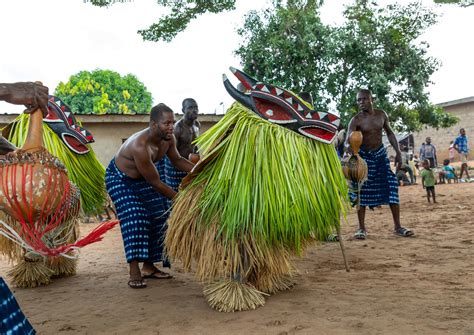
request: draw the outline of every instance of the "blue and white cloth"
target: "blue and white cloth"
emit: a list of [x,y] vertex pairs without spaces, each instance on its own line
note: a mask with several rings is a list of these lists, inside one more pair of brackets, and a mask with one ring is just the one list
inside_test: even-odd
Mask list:
[[[120,224],[124,245],[127,262],[135,261],[164,262],[163,266],[169,266],[163,252],[163,246],[164,238],[167,226],[166,222],[168,218],[171,205],[171,201],[153,189],[151,185],[142,178],[131,178],[117,168],[114,158],[107,167],[105,179],[107,190],[115,206]],[[164,160],[161,160],[155,164],[161,177],[164,181],[165,171],[165,165]]]
[[21,310],[16,300],[3,278],[0,277],[0,334],[12,335],[37,334],[27,319]]
[[[397,178],[390,168],[390,164],[385,147],[383,145],[374,150],[368,150],[363,147],[360,148],[359,155],[366,161],[368,168],[368,178],[362,186],[360,192],[360,206],[367,206],[372,209],[380,205],[387,204],[399,204],[398,187]],[[357,184],[352,184],[353,189],[357,189]],[[351,194],[351,198],[353,198],[354,194]]]
[[172,163],[166,155],[164,159],[165,163],[165,183],[169,185],[174,191],[178,192],[179,185],[180,185],[182,180],[187,174],[187,173],[177,169]]

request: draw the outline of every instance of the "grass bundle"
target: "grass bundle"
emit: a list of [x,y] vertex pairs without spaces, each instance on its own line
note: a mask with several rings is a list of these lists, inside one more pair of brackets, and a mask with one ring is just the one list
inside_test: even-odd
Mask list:
[[234,280],[228,279],[216,283],[210,284],[204,289],[204,294],[209,304],[212,308],[222,312],[231,312],[238,311],[253,310],[264,305],[265,304],[264,293],[259,291],[253,286]]
[[[104,178],[105,174],[105,170],[101,163],[98,161],[92,148],[88,145],[90,150],[87,154],[80,155],[72,152],[47,125],[43,123],[43,139],[44,147],[53,155],[59,158],[62,163],[66,166],[69,179],[79,187],[81,194],[81,204],[83,209],[86,214],[94,214],[102,211],[106,195]],[[28,132],[29,114],[20,114],[8,127],[8,133],[5,137],[17,147],[21,147],[25,140]]]
[[[67,277],[72,276],[76,274],[77,264],[78,259],[74,258],[68,258],[61,256],[55,257],[47,257],[47,265],[52,272],[52,276],[57,277]],[[69,252],[68,255],[72,256],[72,252]]]
[[[17,262],[22,259],[24,254],[24,250],[21,246],[10,239],[0,234],[0,254],[4,256],[11,262]],[[17,232],[20,232],[22,228],[21,227],[20,223],[4,212],[0,212],[0,220],[6,223],[10,227]]]
[[34,288],[40,286],[48,285],[51,281],[51,277],[53,274],[53,272],[46,264],[43,257],[40,256],[27,254],[24,258],[13,267],[8,273],[11,278],[13,285],[20,288]]
[[236,102],[227,112],[220,122],[198,138],[196,142],[202,155],[202,162],[195,168],[200,171],[186,181],[187,186],[179,193],[174,203],[165,241],[169,255],[182,261],[188,271],[195,260],[197,277],[202,281],[213,282],[222,278],[233,278],[238,275],[262,291],[271,293],[291,287],[291,277],[294,271],[289,259],[292,254],[300,255],[313,236],[322,239],[339,228],[341,212],[344,216],[347,208],[347,187],[334,146],[308,139],[282,127],[267,122]]

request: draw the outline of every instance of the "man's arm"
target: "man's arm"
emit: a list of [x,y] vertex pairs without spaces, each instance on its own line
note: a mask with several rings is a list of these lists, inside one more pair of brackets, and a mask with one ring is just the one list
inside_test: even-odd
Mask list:
[[345,153],[351,154],[353,153],[352,149],[349,144],[349,138],[352,131],[356,131],[357,129],[357,122],[356,117],[357,116],[353,117],[349,123],[348,128],[347,135],[344,142],[344,149]]
[[167,154],[168,157],[174,166],[178,169],[185,172],[190,172],[194,166],[190,161],[182,157],[178,151],[176,145],[176,140],[174,136],[173,135]]
[[397,166],[397,169],[400,169],[402,165],[401,153],[398,142],[394,133],[390,126],[388,116],[384,111],[382,111],[384,119],[384,123],[383,128],[385,131],[390,144],[391,144],[396,153],[395,162]]
[[18,82],[16,83],[0,83],[0,99],[9,103],[20,105],[24,105],[28,108],[24,111],[29,114],[39,108],[42,110],[43,116],[46,116],[48,112],[48,88],[40,84],[31,82]]
[[458,142],[459,142],[458,140],[458,136],[455,140],[454,145],[453,143],[453,147],[459,154],[460,152]]
[[171,188],[166,184],[161,181],[160,176],[155,166],[152,161],[150,153],[148,149],[145,145],[138,145],[133,151],[133,156],[137,169],[141,175],[156,191],[170,199],[173,199],[177,193]]

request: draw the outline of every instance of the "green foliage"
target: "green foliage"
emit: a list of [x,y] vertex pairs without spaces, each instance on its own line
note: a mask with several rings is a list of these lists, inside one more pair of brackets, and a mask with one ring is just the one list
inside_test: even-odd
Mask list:
[[108,70],[102,70],[98,69],[91,72],[87,71],[82,71],[70,77],[67,83],[60,82],[54,94],[66,103],[71,109],[73,113],[78,114],[92,113],[99,114],[147,114],[151,108],[152,102],[151,93],[147,91],[146,87],[134,75],[130,74],[123,77],[116,72]]
[[458,120],[430,103],[425,88],[430,82],[430,77],[439,66],[439,61],[427,55],[427,43],[417,41],[421,34],[436,21],[436,15],[415,2],[407,6],[395,5],[380,7],[374,2],[359,0],[344,10],[345,23],[340,26],[328,26],[321,23],[319,9],[321,3],[316,1],[293,0],[286,3],[274,1],[274,7],[261,12],[251,12],[246,16],[244,26],[238,30],[243,40],[236,52],[241,58],[244,70],[258,79],[298,91],[311,92],[315,99],[315,108],[320,110],[335,109],[341,114],[342,123],[346,124],[357,111],[355,100],[357,89],[367,87],[375,94],[377,107],[385,110],[396,129],[412,131],[419,129],[424,124],[436,127],[449,127]]
[[474,6],[474,1],[472,0],[434,0],[435,3],[440,4],[456,4],[462,7],[465,7]]
[[[185,29],[191,20],[202,14],[209,13],[218,13],[229,10],[235,9],[235,0],[180,0],[176,1],[164,0],[157,0],[157,4],[170,9],[170,14],[160,18],[157,23],[152,24],[149,28],[137,31],[147,41],[162,41],[170,42],[177,34]],[[117,2],[131,2],[126,0],[91,0],[91,4],[101,7],[108,6]]]

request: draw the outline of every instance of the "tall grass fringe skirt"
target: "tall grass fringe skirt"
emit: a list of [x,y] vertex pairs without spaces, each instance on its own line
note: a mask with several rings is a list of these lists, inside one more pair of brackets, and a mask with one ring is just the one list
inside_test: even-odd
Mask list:
[[[368,168],[368,178],[362,186],[360,193],[360,206],[367,206],[372,209],[377,206],[385,204],[399,204],[398,187],[398,183],[395,175],[390,168],[390,164],[385,147],[383,145],[374,150],[368,150],[363,147],[360,148],[359,155],[366,161]],[[357,189],[357,186],[354,182],[352,185],[353,189]],[[351,198],[355,197],[355,193],[351,193]]]
[[187,173],[179,170],[173,165],[167,156],[166,155],[164,159],[165,163],[165,181],[171,188],[177,192],[182,180],[187,174]]
[[13,335],[36,334],[36,333],[32,326],[26,318],[19,306],[11,291],[9,289],[4,279],[0,277],[0,334]]
[[[162,261],[167,262],[163,254],[163,243],[167,225],[166,222],[168,218],[171,201],[157,192],[142,178],[137,179],[131,178],[118,169],[113,158],[106,170],[105,180],[107,190],[115,206],[120,224],[124,245],[127,262],[136,261],[142,262],[147,261],[155,263]],[[165,165],[164,160],[161,160],[155,164],[161,177],[164,181],[165,171]]]

